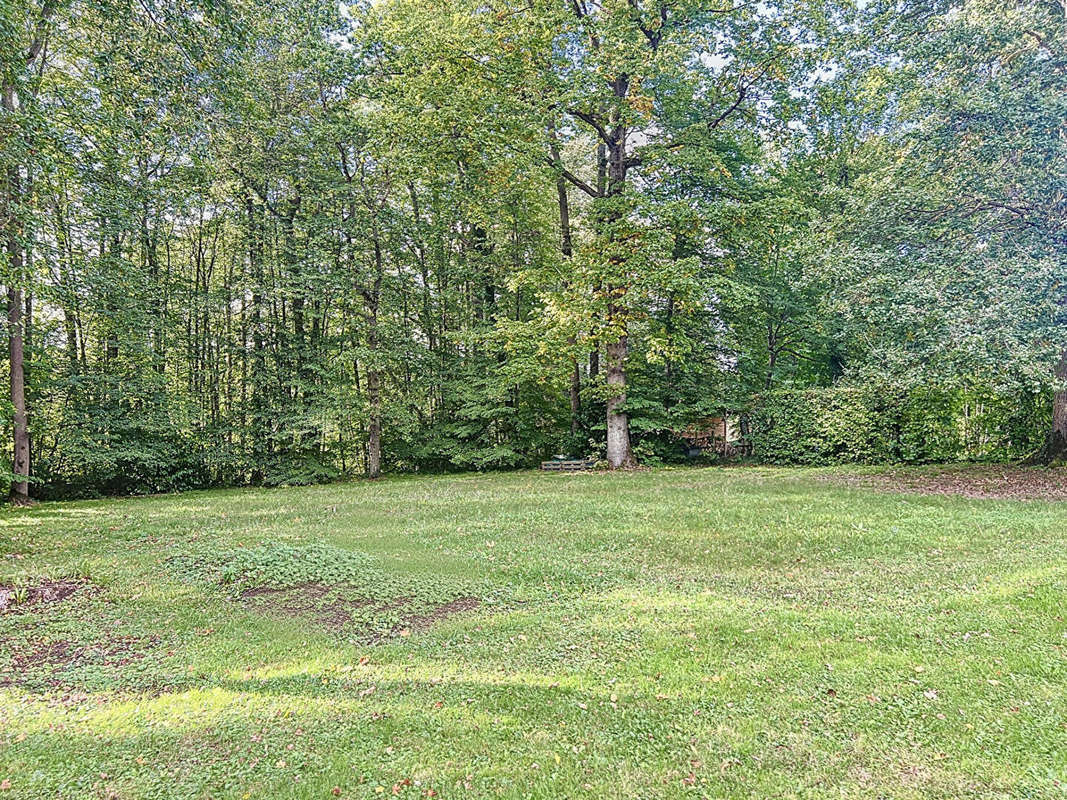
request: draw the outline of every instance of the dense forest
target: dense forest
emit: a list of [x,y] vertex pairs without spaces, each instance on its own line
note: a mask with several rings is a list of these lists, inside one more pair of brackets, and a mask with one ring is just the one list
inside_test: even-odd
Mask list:
[[[449,0],[3,0],[0,22],[3,104],[0,120],[0,278],[7,291],[6,471],[13,499],[164,490],[217,485],[303,483],[362,473],[524,467],[557,453],[596,457],[617,468],[682,458],[680,432],[710,417],[735,414],[768,460],[923,461],[968,458],[1057,460],[1067,447],[1067,10],[1065,0]],[[821,437],[819,456],[801,443]]]

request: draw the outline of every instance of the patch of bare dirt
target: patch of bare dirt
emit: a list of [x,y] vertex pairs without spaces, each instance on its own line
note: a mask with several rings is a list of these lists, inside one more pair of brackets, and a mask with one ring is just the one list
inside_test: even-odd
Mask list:
[[883,491],[948,496],[959,496],[975,499],[1002,499],[1058,501],[1067,499],[1067,468],[1024,467],[1009,465],[963,465],[958,466],[907,468],[868,474],[836,474],[823,478],[834,483]]
[[31,682],[31,677],[40,677],[42,670],[48,674],[43,683],[56,689],[67,685],[61,678],[61,673],[70,668],[85,666],[119,668],[144,659],[150,650],[159,644],[159,637],[119,636],[108,636],[98,641],[86,644],[63,640],[41,641],[35,643],[9,642],[5,645],[11,648],[13,655],[10,667],[0,674],[0,686],[22,686]]
[[461,597],[439,606],[429,612],[413,616],[406,621],[408,629],[419,632],[427,630],[439,622],[455,614],[476,610],[480,605],[480,599],[473,597]]
[[87,588],[89,584],[84,581],[64,579],[66,580],[47,580],[33,585],[16,587],[14,586],[0,585],[0,613],[21,610],[26,607],[38,605],[47,605],[63,602],[79,591]]
[[332,630],[338,630],[351,622],[353,611],[373,607],[385,612],[397,606],[397,601],[380,601],[346,596],[342,588],[315,583],[305,583],[289,587],[257,587],[243,591],[239,597],[251,608],[278,616],[310,618],[322,626]]
[[434,625],[452,615],[476,609],[481,602],[475,597],[461,597],[420,613],[404,614],[402,610],[413,604],[410,598],[371,599],[346,595],[345,587],[324,585],[319,583],[305,583],[290,587],[257,587],[243,591],[239,597],[249,607],[260,612],[279,616],[309,619],[332,632],[339,632],[351,625],[356,614],[365,619],[368,613],[395,616],[392,612],[401,611],[400,619],[386,635],[370,630],[361,631],[368,641],[378,642],[392,636],[426,631]]

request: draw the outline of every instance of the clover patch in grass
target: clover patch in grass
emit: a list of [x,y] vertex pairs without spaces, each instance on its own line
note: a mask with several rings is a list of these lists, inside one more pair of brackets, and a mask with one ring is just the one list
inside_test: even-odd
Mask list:
[[237,594],[252,587],[289,587],[309,583],[369,586],[387,579],[372,557],[366,554],[325,544],[318,543],[306,545],[273,544],[223,549],[210,546],[185,550],[167,560],[170,567],[185,579],[232,587]]
[[188,579],[204,581],[232,590],[232,597],[249,609],[268,616],[302,618],[345,638],[366,642],[422,631],[450,615],[478,607],[479,602],[468,585],[447,581],[432,581],[387,573],[370,555],[325,544],[302,545],[271,544],[247,548],[211,549],[182,553],[169,560],[171,567]]

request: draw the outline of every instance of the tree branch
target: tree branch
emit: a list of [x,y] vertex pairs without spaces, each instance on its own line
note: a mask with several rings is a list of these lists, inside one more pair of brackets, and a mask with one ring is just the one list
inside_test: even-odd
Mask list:
[[57,0],[45,0],[41,11],[41,15],[35,27],[34,37],[25,55],[25,63],[27,67],[32,65],[35,60],[40,53],[44,45],[46,37],[48,23],[50,18],[57,8]]
[[565,168],[560,161],[550,158],[545,160],[550,166],[558,170],[563,177],[574,186],[580,189],[591,197],[596,198],[601,196],[599,192],[584,181]]
[[736,111],[744,100],[747,94],[748,86],[740,85],[738,91],[737,99],[725,110],[712,121],[707,124],[707,131],[713,131]]
[[569,108],[565,111],[572,116],[584,122],[594,129],[599,137],[607,144],[613,144],[612,140],[603,124],[591,113],[585,112],[573,108]]

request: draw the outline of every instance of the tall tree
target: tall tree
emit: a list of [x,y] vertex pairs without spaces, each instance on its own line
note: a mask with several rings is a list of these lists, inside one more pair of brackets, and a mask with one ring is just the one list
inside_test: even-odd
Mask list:
[[[703,2],[575,1],[566,3],[557,68],[557,103],[579,129],[584,129],[597,145],[596,179],[585,179],[553,155],[552,163],[564,178],[592,199],[593,246],[586,289],[598,299],[597,337],[605,353],[607,461],[614,468],[635,465],[626,401],[633,321],[645,315],[650,292],[667,296],[689,282],[692,263],[673,256],[671,224],[656,225],[676,213],[650,190],[675,164],[704,170],[720,166],[715,147],[723,133],[742,125],[759,127],[759,105],[770,102],[775,86],[787,86],[801,54],[801,44],[810,38],[809,15],[818,8],[797,4],[756,8],[742,5],[711,9]],[[787,13],[790,26],[780,24]]]
[[4,118],[0,123],[5,139],[4,192],[0,208],[2,212],[7,263],[8,306],[7,310],[10,383],[10,397],[13,410],[13,448],[11,498],[16,505],[29,503],[29,481],[31,473],[31,448],[26,396],[24,337],[25,313],[24,299],[29,280],[29,266],[25,262],[27,233],[24,226],[29,210],[28,186],[33,170],[28,156],[33,152],[34,104],[39,77],[44,67],[46,45],[59,0],[44,0],[41,4],[5,4],[3,14],[5,35],[0,43],[4,52],[0,85]]

